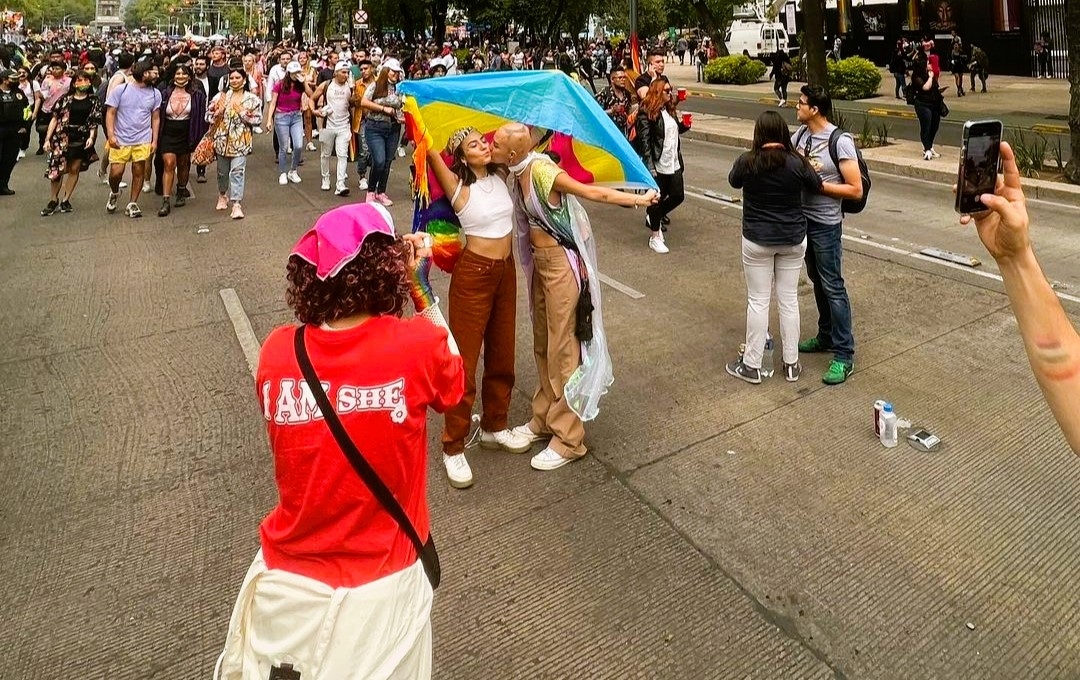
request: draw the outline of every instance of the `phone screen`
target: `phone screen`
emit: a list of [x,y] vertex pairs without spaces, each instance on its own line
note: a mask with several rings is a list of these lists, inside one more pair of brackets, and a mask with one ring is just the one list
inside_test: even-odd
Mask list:
[[958,174],[957,185],[956,211],[962,214],[978,213],[987,209],[978,199],[981,194],[994,192],[998,173],[1002,132],[1002,123],[998,121],[977,121],[966,123],[964,130],[963,147]]

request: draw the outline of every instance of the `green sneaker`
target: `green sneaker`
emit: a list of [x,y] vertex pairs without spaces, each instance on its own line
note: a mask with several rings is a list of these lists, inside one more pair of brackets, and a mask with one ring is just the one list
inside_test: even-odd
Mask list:
[[831,361],[827,370],[822,378],[823,383],[830,385],[842,384],[854,370],[853,364],[849,364],[836,360]]
[[798,347],[798,351],[801,353],[817,353],[829,351],[832,347],[822,342],[816,335],[806,340],[799,342]]

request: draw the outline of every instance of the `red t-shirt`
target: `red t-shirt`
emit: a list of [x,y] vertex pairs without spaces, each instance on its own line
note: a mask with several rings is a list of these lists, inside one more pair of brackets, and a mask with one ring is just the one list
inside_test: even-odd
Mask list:
[[[294,325],[276,328],[263,344],[255,382],[274,458],[279,503],[262,522],[260,530],[264,558],[268,567],[311,577],[333,587],[355,587],[399,571],[415,563],[417,554],[408,537],[365,486],[335,441],[307,387],[294,355]],[[464,388],[463,361],[447,348],[447,331],[423,319],[380,316],[349,330],[325,330],[309,325],[305,341],[311,361],[328,396],[358,449],[394,494],[424,541],[429,534],[429,519],[426,499],[427,457],[427,408],[441,412],[461,401]]]

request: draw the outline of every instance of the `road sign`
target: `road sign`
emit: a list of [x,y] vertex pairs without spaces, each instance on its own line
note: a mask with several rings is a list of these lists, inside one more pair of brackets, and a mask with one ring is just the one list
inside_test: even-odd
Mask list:
[[354,29],[368,29],[369,25],[366,23],[354,23],[353,26]]
[[367,23],[368,19],[368,15],[366,11],[361,9],[354,12],[353,18],[354,24],[363,24]]

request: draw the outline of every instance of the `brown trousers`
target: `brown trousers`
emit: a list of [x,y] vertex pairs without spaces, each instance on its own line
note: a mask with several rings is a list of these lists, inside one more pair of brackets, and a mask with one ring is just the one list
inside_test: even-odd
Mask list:
[[532,280],[533,327],[534,348],[539,384],[532,401],[533,416],[528,426],[535,433],[552,433],[549,447],[565,458],[579,458],[585,455],[583,423],[570,408],[564,397],[564,386],[580,364],[580,344],[574,332],[579,286],[565,250],[560,246],[543,248],[533,247],[534,266]]
[[465,250],[454,268],[449,289],[449,327],[458,346],[464,365],[466,384],[463,400],[446,412],[442,440],[444,453],[451,455],[463,452],[465,440],[471,428],[471,414],[477,391],[476,374],[481,348],[484,352],[484,369],[481,388],[482,404],[481,428],[488,432],[507,429],[509,404],[515,380],[516,300],[516,270],[512,255],[504,260],[493,260]]

